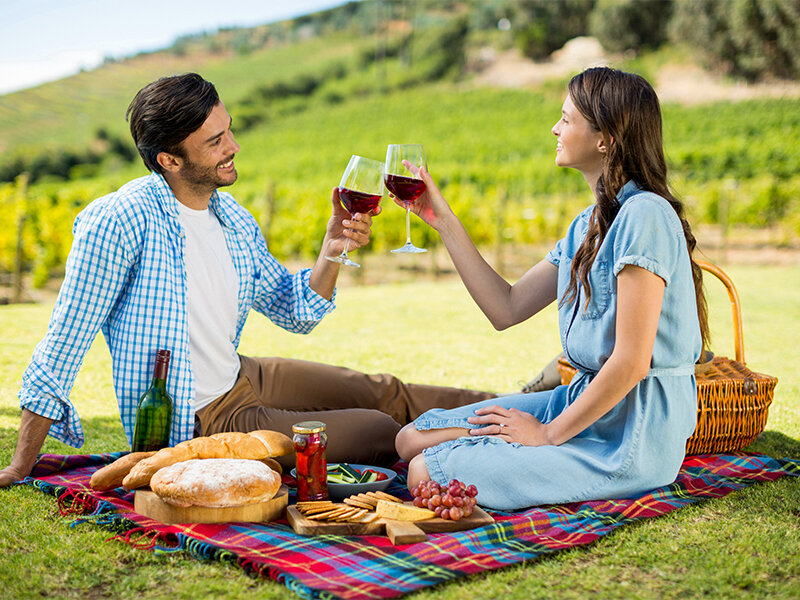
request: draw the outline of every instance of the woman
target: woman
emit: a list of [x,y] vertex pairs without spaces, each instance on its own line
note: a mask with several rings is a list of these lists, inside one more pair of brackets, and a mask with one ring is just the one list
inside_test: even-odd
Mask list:
[[425,169],[418,170],[428,190],[413,206],[419,216],[438,231],[468,291],[497,330],[522,322],[557,300],[563,351],[578,371],[571,384],[548,391],[501,397],[461,408],[430,410],[402,429],[395,440],[399,455],[409,463],[408,489],[429,478],[443,483],[452,478],[477,485],[479,504],[499,509],[516,509],[533,505],[633,496],[674,481],[696,422],[696,386],[693,369],[708,333],[700,270],[690,258],[696,243],[680,203],[668,190],[662,139],[660,106],[654,90],[642,77],[608,68],[592,68],[571,79],[561,117],[552,130],[557,139],[556,165],[581,171],[597,202],[578,215],[552,251],[511,286],[485,262]]

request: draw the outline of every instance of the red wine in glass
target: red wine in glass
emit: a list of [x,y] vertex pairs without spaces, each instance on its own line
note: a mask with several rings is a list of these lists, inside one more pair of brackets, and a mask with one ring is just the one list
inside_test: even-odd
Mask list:
[[426,189],[426,185],[422,180],[404,176],[391,174],[386,174],[384,180],[385,185],[389,191],[402,201],[408,203],[414,202]]
[[410,230],[410,207],[426,189],[426,185],[421,179],[414,177],[415,173],[405,166],[404,161],[416,167],[427,167],[424,149],[421,144],[392,144],[387,147],[386,159],[384,165],[384,184],[388,190],[404,204],[406,209],[406,242],[402,247],[392,250],[393,253],[419,253],[426,252],[426,249],[415,246],[411,241]]
[[382,197],[380,194],[373,194],[352,190],[341,187],[339,189],[339,195],[343,205],[352,214],[359,213],[366,214],[375,209],[379,204]]
[[[383,190],[383,163],[355,155],[352,155],[343,174],[338,189],[339,198],[346,210],[350,211],[351,217],[356,213],[366,214],[377,208],[381,199]],[[359,267],[360,265],[348,257],[350,239],[348,237],[343,250],[339,256],[325,256],[327,260],[340,263],[348,266]]]

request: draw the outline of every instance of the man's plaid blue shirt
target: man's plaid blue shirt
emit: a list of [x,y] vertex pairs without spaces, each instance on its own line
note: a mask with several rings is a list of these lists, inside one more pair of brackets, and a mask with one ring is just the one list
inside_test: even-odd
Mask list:
[[[194,413],[191,407],[194,391],[189,352],[184,257],[185,236],[178,220],[177,200],[162,176],[155,173],[130,182],[115,192],[92,201],[77,217],[73,229],[74,239],[66,265],[66,273],[44,338],[36,347],[19,391],[20,406],[54,421],[49,432],[53,437],[78,448],[84,443],[84,432],[77,412],[69,398],[76,375],[95,336],[102,330],[112,357],[114,385],[122,423],[129,441],[132,437],[138,400],[151,381],[156,349],[169,349],[172,354],[167,386],[174,403],[170,445],[193,437]],[[239,310],[234,346],[238,348],[241,332],[251,307],[265,315],[277,325],[292,332],[307,333],[335,306],[309,288],[310,269],[303,270],[293,275],[272,256],[254,218],[227,193],[214,192],[209,206],[219,219],[239,281]]]

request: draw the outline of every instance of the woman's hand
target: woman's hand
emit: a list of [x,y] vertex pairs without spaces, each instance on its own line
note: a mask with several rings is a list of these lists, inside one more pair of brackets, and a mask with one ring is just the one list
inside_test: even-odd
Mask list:
[[332,215],[328,222],[326,235],[328,243],[328,255],[338,255],[343,251],[349,238],[349,250],[353,250],[366,245],[370,241],[372,217],[379,214],[381,210],[380,205],[369,213],[356,213],[351,217],[350,213],[345,209],[340,200],[338,186],[332,189]]
[[[418,216],[426,223],[437,230],[442,219],[452,214],[452,211],[425,167],[417,167],[407,161],[403,161],[403,165],[416,177],[424,181],[426,185],[426,191],[421,194],[410,206],[410,210]],[[406,203],[396,198],[394,195],[390,194],[397,205],[405,209]]]
[[469,430],[470,435],[492,435],[509,442],[515,442],[528,446],[534,446],[551,445],[548,435],[547,425],[543,424],[531,414],[514,408],[506,408],[496,405],[479,408],[474,413],[478,416],[467,418],[470,423],[485,426]]

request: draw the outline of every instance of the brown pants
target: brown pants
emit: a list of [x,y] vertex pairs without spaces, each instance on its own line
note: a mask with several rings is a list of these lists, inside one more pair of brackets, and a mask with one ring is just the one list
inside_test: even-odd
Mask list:
[[[406,384],[390,374],[369,375],[346,368],[299,360],[279,358],[255,358],[240,356],[241,364],[238,380],[229,392],[197,412],[200,435],[231,431],[246,432],[261,429],[270,429],[292,436],[292,424],[307,420],[319,420],[326,423],[328,435],[327,457],[330,462],[348,462],[379,465],[387,465],[397,460],[394,441],[400,428],[431,408],[452,408],[494,397],[493,393],[453,388],[413,384]],[[282,462],[285,468],[293,462],[293,457],[286,457]]]

